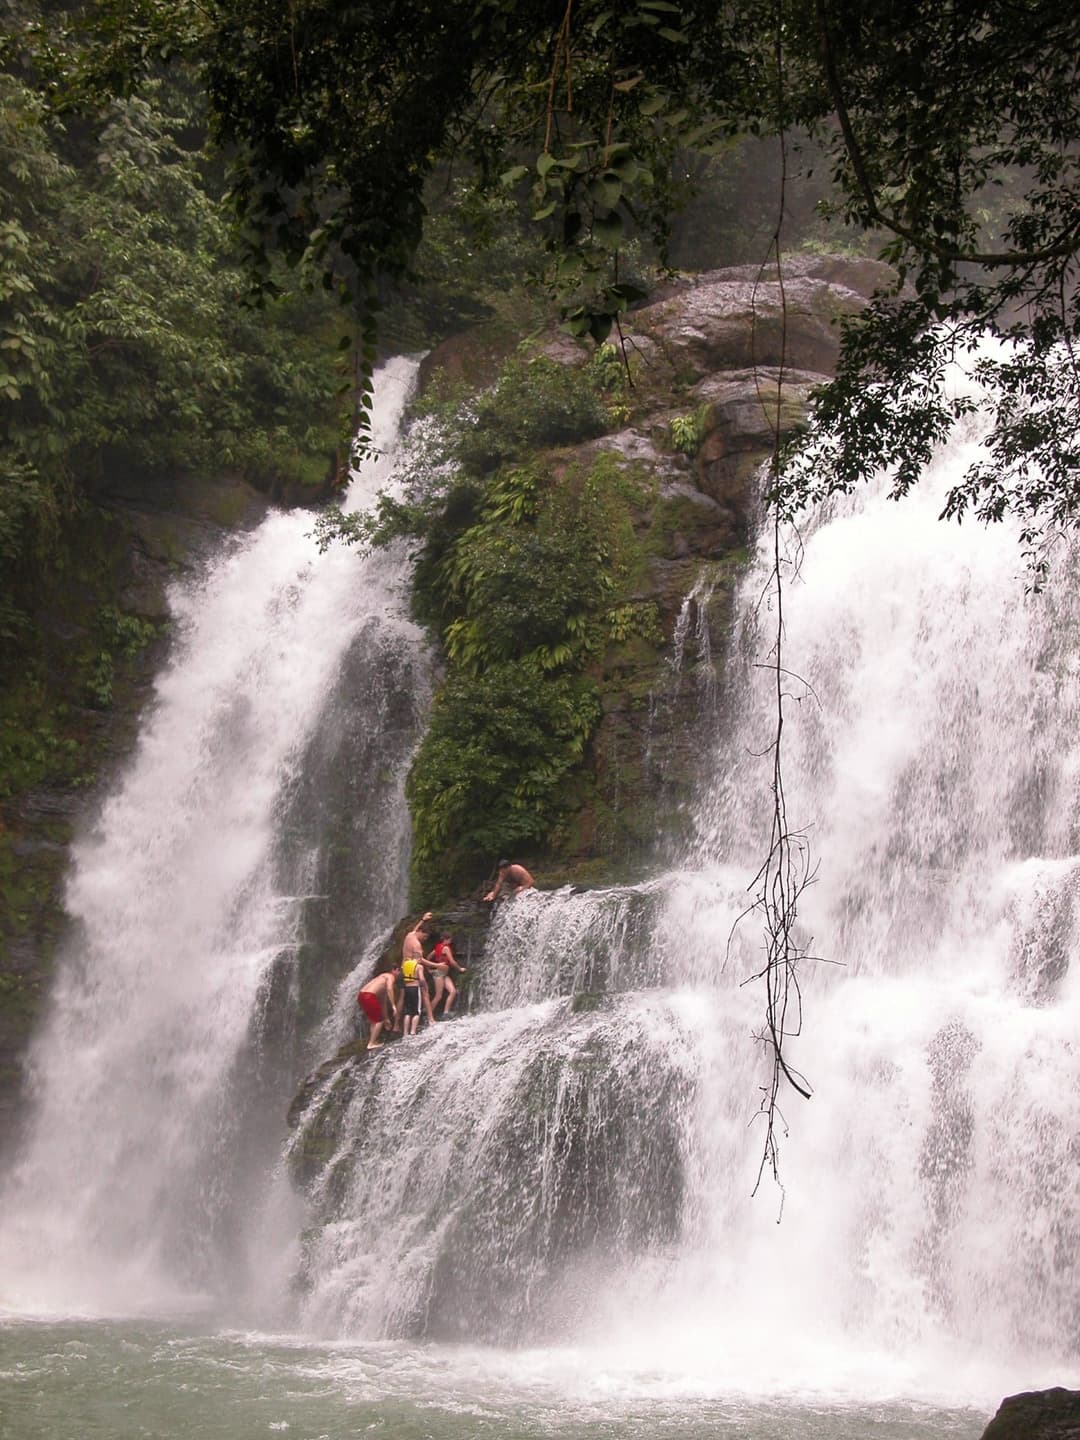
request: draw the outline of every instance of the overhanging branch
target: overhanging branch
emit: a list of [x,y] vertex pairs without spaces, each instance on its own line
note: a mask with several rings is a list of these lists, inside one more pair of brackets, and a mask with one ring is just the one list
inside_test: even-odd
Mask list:
[[960,250],[905,224],[879,203],[843,94],[832,48],[825,0],[815,0],[822,62],[830,95],[837,117],[849,161],[867,207],[868,218],[921,251],[952,264],[971,264],[989,268],[1008,268],[1036,265],[1067,258],[1075,253],[1080,232],[1080,216],[1063,230],[1050,246],[1035,251],[974,251]]

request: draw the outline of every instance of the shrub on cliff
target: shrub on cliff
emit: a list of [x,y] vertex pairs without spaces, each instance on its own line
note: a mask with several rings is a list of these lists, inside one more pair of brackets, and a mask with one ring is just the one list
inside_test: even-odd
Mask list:
[[459,883],[482,858],[487,866],[496,850],[543,847],[562,808],[562,785],[578,766],[601,711],[595,686],[582,674],[545,672],[532,655],[494,663],[475,673],[454,666],[436,698],[427,731],[408,780],[407,795],[414,818],[413,872],[416,889],[426,895],[442,895]]

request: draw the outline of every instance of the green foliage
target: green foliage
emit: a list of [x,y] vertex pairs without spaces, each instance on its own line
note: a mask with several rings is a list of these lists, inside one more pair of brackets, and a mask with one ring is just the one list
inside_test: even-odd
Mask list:
[[[145,469],[269,466],[271,476],[282,468],[274,456],[274,442],[287,441],[291,447],[336,436],[335,380],[326,367],[327,347],[298,346],[298,328],[281,305],[270,323],[235,305],[244,280],[229,256],[230,239],[224,215],[205,187],[198,150],[187,147],[199,120],[183,91],[161,89],[110,104],[89,138],[81,131],[78,142],[46,114],[41,99],[12,75],[1,75],[0,141],[9,159],[0,172],[0,191],[9,217],[0,240],[0,418],[22,518],[30,508],[43,514],[60,497],[43,477],[47,470],[82,479],[108,460]],[[322,436],[296,431],[287,407],[300,405],[322,416]],[[6,505],[0,534],[7,542],[21,522]],[[60,159],[63,150],[77,150],[78,165]]]
[[646,563],[629,512],[646,498],[643,485],[615,454],[600,454],[587,472],[546,461],[542,448],[593,434],[609,422],[609,405],[622,386],[623,371],[605,350],[587,365],[572,369],[543,358],[513,357],[488,393],[472,398],[456,387],[436,386],[421,405],[404,476],[404,498],[383,497],[368,515],[330,515],[316,526],[322,545],[336,539],[378,547],[405,539],[414,546],[413,611],[443,639],[448,671],[407,785],[414,823],[414,887],[428,901],[447,892],[495,850],[544,846],[558,829],[601,709],[593,670],[607,645],[656,633],[656,607],[626,599]]
[[491,664],[478,673],[452,669],[433,707],[429,726],[409,778],[407,793],[414,817],[414,878],[419,889],[442,892],[456,877],[457,867],[501,849],[544,845],[560,812],[560,786],[579,764],[601,709],[595,687],[584,675],[549,675],[528,657]]
[[708,416],[708,405],[700,407],[691,414],[673,417],[670,426],[671,443],[675,450],[690,457],[696,456],[705,437],[705,426]]
[[481,396],[472,410],[470,421],[457,436],[455,458],[466,471],[482,476],[515,457],[546,446],[568,444],[603,433],[610,425],[602,387],[603,372],[576,369],[541,356],[513,359],[505,366],[495,387]]
[[70,731],[70,721],[64,707],[49,707],[47,692],[41,682],[25,681],[20,686],[8,688],[0,703],[0,800],[6,799],[22,790],[46,781],[71,782],[77,775],[82,753],[80,742]]
[[106,605],[99,610],[94,631],[94,645],[84,661],[84,695],[87,704],[93,708],[108,709],[113,700],[113,687],[118,662],[130,661],[153,640],[158,630],[154,625],[135,616],[122,614],[113,605]]
[[557,477],[539,465],[497,472],[472,519],[448,541],[444,515],[434,523],[416,571],[419,603],[440,623],[448,658],[448,677],[413,768],[409,789],[417,837],[413,873],[419,894],[442,890],[493,850],[544,845],[556,831],[600,709],[591,670],[607,646],[635,634],[656,635],[655,607],[623,600],[644,563],[628,515],[627,492],[637,488],[613,456],[602,456],[588,473]]
[[1080,416],[1080,386],[1072,352],[1080,336],[1080,98],[1075,73],[1080,17],[1068,0],[945,6],[926,0],[794,0],[721,6],[710,0],[582,0],[565,9],[516,0],[408,1],[351,11],[349,27],[335,27],[338,9],[325,0],[292,9],[246,0],[208,24],[211,97],[221,137],[240,155],[235,189],[259,257],[281,243],[344,278],[367,316],[365,289],[380,272],[403,273],[424,229],[424,182],[449,155],[467,155],[481,189],[498,185],[525,207],[548,252],[545,273],[573,333],[603,341],[641,288],[624,266],[628,238],[648,236],[663,261],[672,208],[717,166],[754,164],[745,142],[770,136],[772,195],[755,192],[750,225],[766,253],[783,249],[785,218],[822,194],[821,172],[829,176],[830,209],[850,244],[864,236],[898,271],[898,282],[845,330],[839,375],[823,393],[814,459],[791,469],[780,490],[787,505],[846,488],[882,465],[895,468],[898,494],[912,484],[936,440],[952,431],[965,408],[938,397],[942,367],[986,333],[1005,337],[1009,351],[978,362],[993,427],[990,464],[975,466],[949,499],[947,514],[1019,515],[1033,546],[1043,530],[1077,523],[1080,477],[1067,436]]
[[637,601],[616,606],[609,611],[606,618],[607,626],[607,639],[613,644],[621,644],[636,638],[642,639],[653,645],[659,646],[663,643],[664,637],[658,608],[655,601]]

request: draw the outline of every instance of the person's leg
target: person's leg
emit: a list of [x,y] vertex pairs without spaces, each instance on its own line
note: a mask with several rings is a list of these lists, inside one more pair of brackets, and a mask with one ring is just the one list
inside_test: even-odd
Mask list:
[[421,997],[427,1017],[429,1025],[435,1025],[434,1016],[432,1006],[431,996],[426,981],[420,988]]
[[431,1005],[432,1012],[437,1011],[443,998],[444,992],[445,977],[437,974],[433,976],[434,984],[434,994],[432,998]]
[[368,1041],[367,1049],[381,1048],[384,1042],[380,1038],[381,1033],[384,1026],[384,1022],[381,1018],[377,1021],[372,1023],[371,1030]]
[[443,1014],[445,1018],[449,1016],[453,1007],[456,997],[457,992],[455,984],[449,975],[445,978],[445,1001]]

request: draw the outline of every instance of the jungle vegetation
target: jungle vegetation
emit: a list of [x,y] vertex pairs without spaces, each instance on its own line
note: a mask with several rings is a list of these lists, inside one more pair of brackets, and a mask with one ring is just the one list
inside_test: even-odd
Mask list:
[[[1080,238],[1076,73],[1080,19],[1065,1],[740,0],[303,0],[286,7],[265,0],[100,0],[83,4],[4,0],[0,38],[0,428],[0,635],[17,666],[35,597],[109,470],[196,470],[211,463],[314,480],[340,423],[338,389],[359,383],[362,420],[379,327],[449,331],[524,273],[573,334],[605,344],[649,287],[650,270],[684,254],[710,259],[679,221],[681,205],[704,203],[715,228],[739,229],[739,192],[707,182],[755,144],[771,159],[746,215],[762,259],[781,264],[793,217],[805,232],[809,196],[895,267],[896,281],[846,328],[838,375],[818,399],[813,460],[798,455],[776,479],[777,497],[790,509],[888,468],[898,495],[914,484],[933,446],[976,403],[991,413],[989,452],[950,493],[946,514],[1019,515],[1034,554],[1073,520],[1077,495],[1076,251]],[[981,401],[939,388],[944,366],[966,350],[985,389]]]
[[[201,42],[217,135],[233,157],[232,183],[256,267],[280,250],[345,277],[364,324],[371,326],[377,277],[405,273],[425,225],[425,182],[438,162],[468,164],[481,190],[503,187],[526,207],[546,246],[546,277],[572,330],[602,343],[640,291],[619,268],[627,236],[646,234],[663,258],[688,156],[708,156],[744,135],[772,135],[782,157],[772,258],[783,255],[783,214],[796,185],[794,139],[801,134],[822,151],[838,216],[854,231],[869,234],[898,277],[847,330],[838,374],[819,399],[814,460],[792,465],[778,489],[789,506],[846,488],[885,466],[899,495],[915,482],[933,446],[977,403],[991,416],[989,455],[952,490],[945,514],[994,520],[1015,512],[1033,552],[1073,520],[1078,495],[1077,250],[1080,240],[1078,66],[1080,17],[1066,0],[767,0],[391,0],[377,5],[311,0],[284,9],[265,0],[232,0],[210,7]],[[955,354],[971,356],[984,397],[945,396],[937,382]]]

